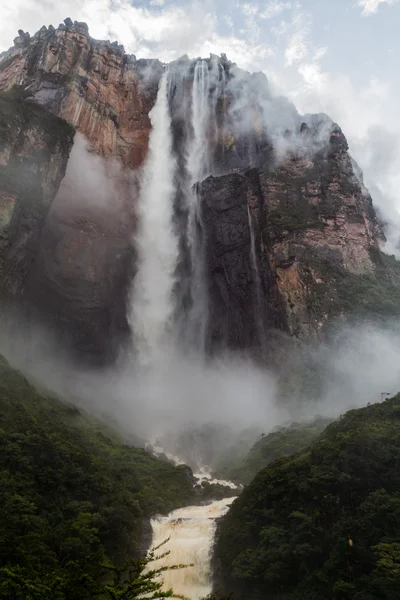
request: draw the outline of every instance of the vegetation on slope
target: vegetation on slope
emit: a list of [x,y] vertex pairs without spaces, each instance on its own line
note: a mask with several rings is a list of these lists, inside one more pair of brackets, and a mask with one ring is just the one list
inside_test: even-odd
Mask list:
[[240,465],[220,472],[218,474],[236,483],[247,484],[254,478],[256,474],[272,462],[279,458],[293,454],[310,445],[323,431],[332,420],[320,417],[309,423],[302,424],[294,423],[288,427],[279,428],[278,430],[263,436],[256,442]]
[[[320,257],[310,252],[305,263],[307,267],[304,278],[307,284],[310,293],[307,301],[310,312],[320,318],[324,315],[335,317],[345,314],[352,314],[356,320],[382,322],[391,317],[398,317],[400,313],[400,261],[375,249],[371,254],[376,268],[375,274],[354,275],[332,261]],[[319,278],[320,283],[315,283],[311,273],[311,268]]]
[[235,591],[235,597],[250,600],[274,599],[285,600],[398,600],[400,587],[400,395],[385,402],[349,412],[337,422],[332,423],[311,447],[297,454],[277,460],[261,471],[235,502],[219,526],[216,547],[219,581],[224,589]]
[[144,520],[156,513],[164,513],[191,502],[193,493],[188,467],[175,467],[151,457],[143,450],[127,446],[114,431],[75,408],[37,391],[2,358],[0,364],[0,598],[24,600],[47,598],[54,600],[82,600],[95,597],[104,582],[104,564],[118,566],[139,552],[138,543]]

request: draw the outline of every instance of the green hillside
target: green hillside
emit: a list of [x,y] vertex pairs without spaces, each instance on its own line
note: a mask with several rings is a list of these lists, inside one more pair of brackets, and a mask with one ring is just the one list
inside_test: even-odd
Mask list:
[[248,484],[255,476],[260,471],[269,464],[277,459],[297,452],[306,447],[319,436],[332,419],[318,418],[311,422],[304,424],[294,423],[288,427],[283,427],[267,435],[261,437],[252,447],[243,461],[237,467],[221,469],[217,474],[225,478],[241,484]]
[[39,598],[78,600],[95,597],[93,590],[97,590],[103,577],[105,562],[119,565],[139,553],[139,540],[144,522],[155,513],[164,513],[191,502],[193,493],[190,472],[186,467],[175,467],[151,457],[144,450],[127,446],[116,432],[74,407],[36,390],[20,373],[12,369],[5,360],[1,358],[0,367],[0,598],[28,600]]
[[219,584],[224,591],[234,591],[234,597],[247,600],[340,600],[398,600],[400,596],[400,394],[386,402],[351,411],[338,421],[331,424],[311,447],[289,457],[279,459],[261,471],[235,502],[219,527],[216,545],[216,563]]

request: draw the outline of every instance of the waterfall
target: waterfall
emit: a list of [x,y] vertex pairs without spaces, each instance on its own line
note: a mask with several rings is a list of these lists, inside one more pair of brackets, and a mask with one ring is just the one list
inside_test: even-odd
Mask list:
[[[225,136],[226,132],[225,119],[225,111],[223,107],[222,112],[222,122],[220,126],[221,134],[220,132],[221,148],[221,157],[222,165],[225,166]],[[225,103],[226,87],[227,82],[226,77],[226,73],[223,65],[219,64],[220,78],[221,84],[220,95]],[[216,98],[217,103],[218,98]],[[216,126],[218,125],[216,122]]]
[[260,342],[261,350],[264,351],[265,347],[265,332],[262,311],[262,299],[261,280],[257,258],[255,234],[251,209],[249,205],[247,205],[248,219],[250,234],[250,261],[255,282],[255,320],[258,334],[260,337]]
[[152,569],[162,566],[172,566],[178,564],[193,564],[194,566],[178,570],[166,571],[163,575],[164,589],[172,588],[176,594],[182,595],[193,600],[199,600],[211,593],[211,557],[217,518],[223,516],[227,511],[234,498],[228,498],[203,506],[192,506],[176,510],[166,517],[156,517],[151,520],[153,535],[153,547],[170,538],[163,550],[171,552],[168,556],[151,564]]
[[248,218],[250,234],[250,255],[251,265],[253,270],[256,286],[256,292],[258,310],[261,305],[261,282],[258,265],[255,243],[255,235],[252,216],[250,207],[251,206],[247,205]]
[[192,104],[191,123],[192,135],[188,143],[187,152],[187,165],[189,181],[188,202],[188,238],[192,270],[190,286],[192,306],[188,316],[187,329],[187,337],[190,345],[204,354],[208,314],[207,305],[207,295],[205,271],[205,264],[201,208],[196,184],[209,175],[212,170],[210,131],[214,121],[215,108],[217,99],[217,91],[210,95],[210,75],[208,63],[204,60],[200,60],[195,64],[192,91]]
[[148,155],[143,169],[141,190],[138,208],[138,228],[136,240],[136,246],[138,254],[138,269],[133,286],[130,322],[133,329],[135,346],[140,364],[149,365],[156,363],[166,349],[173,311],[172,293],[174,284],[174,274],[178,256],[178,243],[172,224],[173,214],[174,182],[176,163],[172,150],[171,120],[168,97],[168,71],[161,78],[156,102],[150,114],[152,129],[150,134]]
[[210,85],[210,78],[208,64],[205,60],[200,60],[195,64],[192,92],[192,121],[193,137],[189,146],[188,157],[188,169],[191,185],[201,180],[209,173],[211,166],[209,137],[208,135],[210,123],[211,104],[209,91]]

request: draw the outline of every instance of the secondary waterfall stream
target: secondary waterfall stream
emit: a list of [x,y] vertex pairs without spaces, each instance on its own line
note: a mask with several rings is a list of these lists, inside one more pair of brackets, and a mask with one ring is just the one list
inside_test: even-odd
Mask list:
[[216,501],[204,506],[192,506],[173,511],[169,516],[153,518],[151,522],[153,534],[153,546],[155,547],[165,540],[171,538],[162,550],[169,550],[170,554],[159,561],[152,562],[152,567],[169,566],[180,564],[194,564],[184,569],[167,571],[163,574],[164,590],[172,588],[174,593],[185,596],[191,600],[199,600],[207,596],[211,591],[211,558],[214,535],[216,527],[216,519],[224,515],[227,511],[234,498],[229,498],[222,500]]

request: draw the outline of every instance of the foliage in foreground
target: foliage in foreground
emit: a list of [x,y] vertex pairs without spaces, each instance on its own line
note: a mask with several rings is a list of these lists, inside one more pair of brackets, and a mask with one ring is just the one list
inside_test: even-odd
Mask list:
[[105,575],[104,564],[123,566],[129,557],[138,556],[138,546],[143,520],[155,513],[164,513],[191,502],[193,490],[185,467],[175,467],[151,457],[143,450],[127,446],[114,431],[75,408],[37,391],[0,357],[0,599],[33,600],[48,598],[52,600],[85,600],[93,597],[103,583],[108,581],[110,573]]
[[[167,571],[185,568],[193,566],[182,564],[151,569],[148,565],[169,555],[169,550],[161,554],[156,553],[168,540],[150,550],[145,558],[137,559],[131,559],[121,567],[110,564],[100,564],[104,574],[104,579],[96,583],[85,577],[85,586],[90,588],[90,598],[114,600],[135,600],[145,596],[147,600],[153,600],[167,598],[175,598],[186,600],[181,595],[176,595],[172,589],[164,590],[162,574]],[[7,598],[26,598],[26,600],[44,600],[48,598],[54,600],[63,600],[70,597],[69,590],[69,581],[61,576],[56,577],[44,584],[27,582],[10,569],[3,569],[2,574],[2,588],[7,594]]]
[[398,600],[400,587],[400,395],[386,402],[351,411],[338,421],[329,425],[322,435],[310,448],[292,456],[277,460],[261,471],[235,502],[219,526],[216,547],[219,580],[223,589],[235,590],[235,598],[258,600],[268,597],[273,600]]

